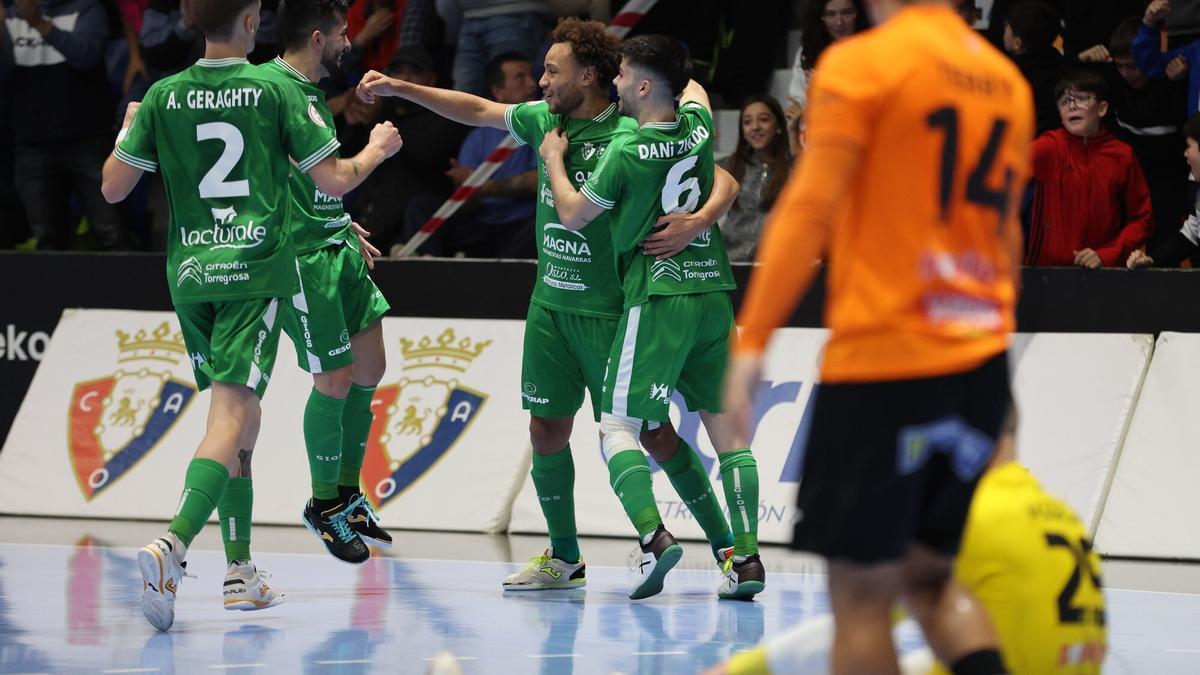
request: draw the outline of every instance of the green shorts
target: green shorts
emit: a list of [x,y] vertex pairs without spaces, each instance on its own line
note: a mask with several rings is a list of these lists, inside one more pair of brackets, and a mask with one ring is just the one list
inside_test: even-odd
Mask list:
[[703,410],[716,413],[722,411],[722,386],[728,359],[731,332],[734,328],[734,315],[729,295],[723,292],[650,297],[646,303],[627,309],[622,317],[609,355],[602,410],[606,413],[649,421],[669,421],[670,399],[676,388],[682,395],[689,410]]
[[199,390],[207,389],[213,381],[248,386],[261,399],[265,392],[275,360],[280,333],[279,308],[287,301],[275,298],[252,298],[243,300],[178,304],[175,308],[186,347],[190,356],[196,383]]
[[590,393],[594,417],[598,422],[602,387],[607,359],[617,327],[617,320],[573,314],[549,309],[531,302],[525,325],[522,370],[522,406],[538,418],[554,418],[573,417],[583,404],[584,388]]
[[299,367],[312,374],[334,371],[353,362],[350,339],[384,315],[390,307],[380,291],[369,276],[367,266],[351,242],[344,245],[327,246],[299,256],[297,262],[300,279],[300,291],[288,302],[283,303],[283,328],[295,346]]

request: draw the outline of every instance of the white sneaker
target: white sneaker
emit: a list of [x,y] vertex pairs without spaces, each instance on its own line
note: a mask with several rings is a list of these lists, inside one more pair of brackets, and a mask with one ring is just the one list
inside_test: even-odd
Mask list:
[[632,588],[629,594],[630,599],[642,599],[662,592],[664,576],[681,560],[683,549],[669,532],[661,525],[650,537],[647,543],[640,543],[629,553],[628,562],[632,579]]
[[285,594],[279,593],[263,580],[270,577],[270,573],[264,570],[258,570],[251,561],[232,561],[229,565],[223,586],[224,606],[225,610],[241,610],[246,611],[264,609],[280,604],[284,601]]
[[534,556],[524,569],[507,577],[501,584],[504,591],[528,591],[583,588],[586,584],[585,565],[581,557],[580,562],[572,564],[553,557],[553,549],[547,548],[542,555]]
[[143,589],[141,601],[143,613],[150,624],[161,631],[167,631],[173,624],[176,595],[185,573],[185,564],[182,559],[186,554],[186,548],[174,534],[169,533],[145,545],[138,553],[138,563],[143,579]]

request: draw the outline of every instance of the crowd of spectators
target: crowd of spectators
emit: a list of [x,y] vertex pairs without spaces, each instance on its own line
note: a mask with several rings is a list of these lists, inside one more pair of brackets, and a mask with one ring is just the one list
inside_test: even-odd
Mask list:
[[[1025,192],[1021,215],[1026,237],[1025,264],[1036,266],[1125,267],[1176,266],[1195,253],[1200,236],[1200,211],[1192,212],[1196,203],[1193,175],[1198,163],[1183,160],[1186,147],[1190,156],[1200,154],[1191,138],[1185,144],[1185,123],[1200,111],[1200,2],[1185,0],[1115,0],[1101,3],[1088,0],[995,0],[987,5],[986,38],[1006,53],[1028,81],[1034,96],[1037,136],[1031,149],[1034,175]],[[870,27],[860,0],[812,0],[807,9],[800,52],[796,54],[786,115],[790,126],[803,115],[807,82],[819,65],[819,54],[831,44]],[[983,18],[981,8],[973,0],[956,0],[957,9],[969,23]],[[803,153],[803,121],[798,124],[796,155]],[[1188,128],[1200,133],[1200,119]]]
[[[166,246],[168,210],[161,180],[151,175],[122,205],[110,206],[99,197],[99,174],[128,101],[140,100],[153,82],[183,70],[203,54],[204,44],[192,13],[192,0],[0,0],[0,212],[0,248],[164,250]],[[322,82],[346,153],[358,150],[375,122],[391,120],[405,138],[404,148],[346,200],[351,214],[374,233],[372,242],[385,251],[408,238],[484,159],[504,135],[493,130],[470,130],[400,100],[364,105],[353,96],[354,87],[365,71],[375,69],[422,84],[452,87],[505,102],[520,102],[536,97],[548,32],[560,15],[607,21],[625,3],[621,0],[352,0],[346,17],[352,48],[337,73]],[[634,32],[667,32],[687,41],[695,56],[698,76],[708,83],[715,98],[735,105],[748,93],[762,89],[785,48],[790,0],[732,3],[717,0],[660,0]],[[536,187],[532,150],[517,151],[466,207],[420,251],[440,255],[533,257],[532,195]],[[264,0],[252,63],[263,63],[279,53],[274,19],[279,0]],[[779,45],[778,59],[763,59],[762,40]]]
[[[967,21],[983,20],[982,35],[1009,55],[1034,89],[1038,135],[1032,149],[1035,171],[1021,211],[1027,239],[1026,264],[1098,266],[1176,265],[1190,256],[1196,227],[1194,182],[1185,155],[1185,123],[1200,107],[1200,0],[992,0],[955,0]],[[192,64],[204,51],[189,0],[0,0],[0,241],[0,248],[165,249],[167,208],[160,180],[146,179],[127,203],[111,207],[99,196],[99,171],[127,102],[140,99],[152,83]],[[352,48],[338,73],[323,82],[345,154],[358,151],[375,123],[389,119],[401,132],[405,147],[345,200],[349,211],[385,252],[409,239],[505,136],[500,130],[469,129],[399,99],[364,104],[352,94],[359,77],[371,68],[420,84],[450,86],[509,104],[536,99],[548,31],[561,14],[607,21],[623,3],[618,0],[353,0],[347,18]],[[807,82],[828,46],[871,27],[864,0],[773,0],[733,4],[716,0],[660,0],[638,30],[671,33],[685,40],[716,105],[740,111],[736,149],[721,162],[739,179],[743,190],[721,225],[733,260],[753,260],[765,217],[803,149]],[[480,257],[533,257],[533,213],[537,174],[532,150],[522,147],[419,252]],[[793,23],[802,30],[785,102],[763,94],[773,68],[783,63],[786,27]],[[264,62],[279,53],[273,22],[278,0],[265,0],[253,62]]]

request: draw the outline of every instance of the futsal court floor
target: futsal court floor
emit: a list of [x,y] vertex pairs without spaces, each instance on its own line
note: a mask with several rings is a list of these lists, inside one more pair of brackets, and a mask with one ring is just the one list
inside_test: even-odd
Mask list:
[[[140,615],[141,580],[134,561],[137,548],[161,532],[162,524],[29,518],[0,518],[0,673],[426,673],[439,653],[450,652],[463,673],[663,674],[700,672],[759,642],[830,610],[820,561],[775,547],[764,550],[769,586],[756,602],[719,601],[714,592],[721,578],[705,544],[685,542],[685,559],[668,577],[663,594],[644,601],[628,601],[625,558],[634,540],[586,539],[582,546],[588,565],[588,588],[566,592],[504,593],[499,581],[545,545],[542,537],[399,532],[395,546],[357,567],[333,560],[303,527],[254,527],[255,562],[273,575],[269,582],[287,594],[285,604],[258,612],[223,611],[220,592],[225,568],[216,526],[207,527],[188,554],[190,577],[182,583],[174,627],[168,634],[155,631]],[[1108,673],[1200,673],[1200,565],[1110,561],[1105,566],[1109,620]],[[915,627],[902,628],[899,649],[905,653],[923,646]]]

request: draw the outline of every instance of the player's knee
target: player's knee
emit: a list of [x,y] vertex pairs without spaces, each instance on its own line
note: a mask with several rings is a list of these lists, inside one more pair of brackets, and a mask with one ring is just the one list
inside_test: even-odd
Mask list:
[[386,370],[386,355],[381,342],[369,342],[364,346],[354,349],[354,361],[352,365],[353,384],[363,387],[375,387],[382,380]]
[[829,567],[829,588],[836,604],[843,606],[874,607],[890,605],[901,591],[900,570],[898,564],[888,563],[869,565],[862,565],[840,562],[830,562]]
[[542,455],[558,453],[569,444],[573,423],[573,418],[543,418],[531,416],[529,429],[531,443],[534,453]]
[[679,446],[680,439],[671,423],[663,423],[654,428],[641,431],[640,436],[641,444],[654,459],[660,464],[670,460],[674,455]]
[[917,613],[926,606],[936,603],[953,578],[953,560],[922,548],[911,553],[905,561],[901,579],[904,595],[909,603]]
[[328,372],[314,374],[314,386],[318,391],[327,396],[340,400],[345,399],[353,382],[352,366],[347,366]]
[[602,438],[602,449],[606,459],[613,457],[616,453],[626,450],[640,450],[639,439],[642,423],[639,419],[619,416],[607,413],[603,413],[601,417],[600,430]]

